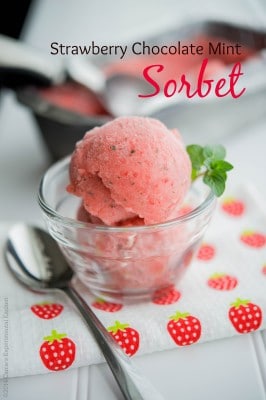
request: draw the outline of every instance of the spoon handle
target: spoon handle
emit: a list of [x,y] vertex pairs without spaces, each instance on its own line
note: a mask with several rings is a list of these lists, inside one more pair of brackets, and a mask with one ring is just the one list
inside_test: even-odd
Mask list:
[[72,286],[68,286],[62,289],[71,299],[79,310],[101,350],[126,400],[164,400],[160,393],[136,370],[128,356],[126,356],[121,348],[113,339],[88,305]]

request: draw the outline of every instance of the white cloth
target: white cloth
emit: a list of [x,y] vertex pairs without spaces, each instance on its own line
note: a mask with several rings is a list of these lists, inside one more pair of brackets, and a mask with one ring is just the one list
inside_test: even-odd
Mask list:
[[[235,216],[225,211],[222,206],[224,198],[219,201],[216,212],[204,238],[204,243],[210,246],[200,251],[177,288],[181,296],[175,295],[175,303],[163,305],[156,304],[152,301],[135,305],[123,305],[120,310],[113,312],[101,310],[91,306],[106,328],[113,325],[116,320],[129,324],[136,332],[127,332],[126,337],[130,342],[124,346],[136,345],[131,350],[137,355],[174,348],[192,340],[198,343],[240,334],[230,319],[235,319],[235,323],[241,331],[248,330],[247,325],[254,329],[265,329],[266,325],[266,243],[265,216],[261,201],[256,192],[245,186],[226,194],[225,198],[229,196],[240,201],[240,205],[230,207],[239,211],[241,215]],[[1,270],[0,287],[0,354],[0,376],[17,376],[37,374],[50,372],[40,357],[40,349],[45,341],[43,338],[50,335],[52,330],[65,334],[74,344],[76,352],[67,358],[64,353],[65,368],[73,368],[100,362],[104,360],[92,336],[73,305],[62,293],[56,291],[45,295],[30,292],[16,282],[7,269],[3,253],[7,232],[10,225],[2,224],[0,228],[0,266]],[[39,318],[31,309],[32,305],[44,302],[49,302],[63,305],[63,310],[59,309],[59,315],[50,319]],[[189,313],[196,318],[184,319],[185,331],[177,331],[183,327],[183,321],[179,326],[168,321],[169,317],[174,315],[176,311]],[[243,312],[241,307],[230,312],[231,305],[237,298],[248,299],[251,304]],[[87,290],[80,287],[81,292],[90,305],[96,300],[89,295]],[[254,232],[248,240],[241,240],[242,232]],[[223,280],[217,276],[210,281],[212,274],[225,274],[231,277]],[[54,360],[48,357],[54,366],[60,356],[56,352]],[[132,342],[133,335],[139,335],[139,348],[136,341]],[[215,285],[225,290],[213,289]],[[36,312],[40,311],[45,313],[41,307]],[[242,325],[240,319],[245,316]],[[245,208],[241,214],[242,204]],[[58,365],[62,365],[62,361]]]

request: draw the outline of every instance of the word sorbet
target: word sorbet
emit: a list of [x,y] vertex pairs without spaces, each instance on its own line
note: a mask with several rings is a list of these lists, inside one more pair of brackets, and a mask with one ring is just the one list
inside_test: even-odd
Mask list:
[[179,79],[174,78],[167,80],[161,87],[158,81],[158,75],[166,68],[161,64],[148,65],[143,71],[143,76],[147,83],[151,86],[152,92],[147,94],[143,93],[139,94],[138,97],[145,98],[153,97],[160,94],[168,98],[180,93],[183,93],[188,98],[192,98],[196,96],[203,98],[213,93],[217,97],[221,97],[230,96],[235,99],[241,96],[245,92],[246,88],[240,89],[236,87],[239,79],[243,74],[241,71],[241,63],[239,62],[234,64],[231,71],[227,77],[223,77],[216,80],[212,79],[205,79],[205,71],[208,64],[208,60],[207,58],[203,60],[197,76],[192,78],[188,79],[185,73],[181,75]]

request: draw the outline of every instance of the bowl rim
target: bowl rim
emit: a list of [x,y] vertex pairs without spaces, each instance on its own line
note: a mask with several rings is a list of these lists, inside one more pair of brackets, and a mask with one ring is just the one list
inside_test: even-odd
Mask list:
[[[59,222],[63,225],[79,228],[93,229],[98,231],[119,232],[129,232],[127,231],[137,232],[158,229],[168,228],[175,225],[179,225],[195,218],[199,216],[209,209],[214,208],[216,201],[216,196],[210,188],[203,202],[189,213],[164,222],[154,224],[137,226],[113,226],[101,225],[88,222],[79,221],[73,218],[63,216],[52,207],[48,203],[45,198],[44,191],[44,186],[47,180],[57,172],[62,171],[68,166],[72,155],[69,155],[51,165],[42,176],[39,186],[38,195],[38,203],[41,209],[45,214],[45,215]],[[71,196],[75,196],[70,194],[69,194]]]

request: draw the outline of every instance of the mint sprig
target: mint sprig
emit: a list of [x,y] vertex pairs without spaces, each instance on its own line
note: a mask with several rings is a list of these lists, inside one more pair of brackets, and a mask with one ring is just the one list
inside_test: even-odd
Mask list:
[[200,177],[203,177],[203,182],[209,186],[212,190],[214,194],[218,197],[222,195],[225,189],[225,183],[227,179],[227,172],[233,169],[233,165],[226,161],[225,162],[226,152],[224,147],[220,145],[212,146],[207,146],[203,147],[199,145],[192,144],[186,147],[187,152],[190,158],[192,165],[192,181]]

